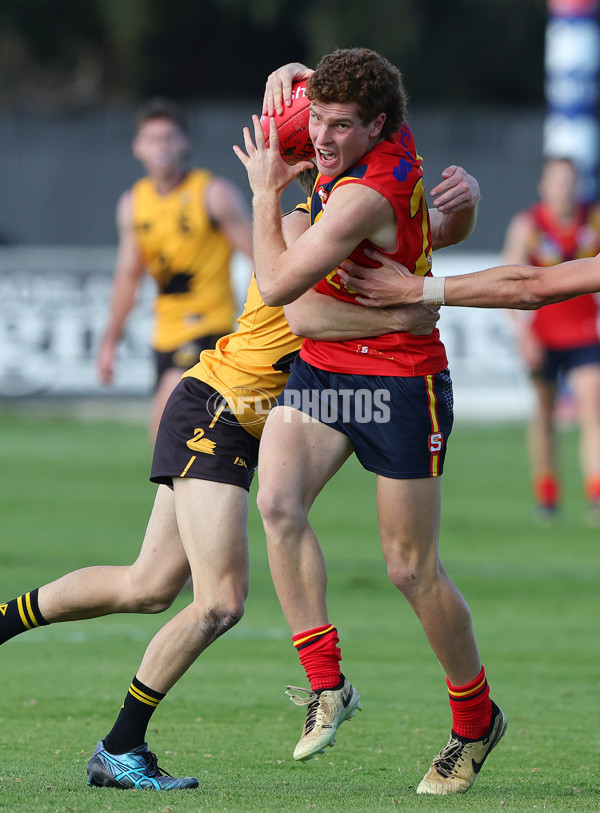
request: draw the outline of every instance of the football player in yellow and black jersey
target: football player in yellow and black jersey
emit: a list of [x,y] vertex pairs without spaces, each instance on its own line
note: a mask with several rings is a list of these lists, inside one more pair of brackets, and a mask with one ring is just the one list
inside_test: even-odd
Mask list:
[[[180,381],[169,400],[160,424],[150,479],[160,484],[139,556],[132,565],[124,567],[92,567],[76,571],[0,605],[0,644],[23,632],[51,623],[95,617],[120,612],[157,613],[169,607],[191,574],[193,579],[193,597],[188,606],[166,623],[149,644],[111,731],[99,742],[88,764],[88,783],[103,787],[165,789],[198,787],[198,780],[192,777],[175,778],[162,773],[145,741],[150,717],[169,690],[208,646],[241,619],[248,590],[247,514],[249,485],[257,462],[258,443],[267,411],[285,385],[290,364],[302,341],[291,333],[286,317],[298,334],[333,341],[375,335],[392,330],[429,334],[434,327],[438,314],[422,306],[382,310],[362,308],[311,291],[285,309],[265,306],[253,279],[237,331],[220,339]],[[306,208],[300,208],[285,218],[285,239],[291,241],[309,226]]]
[[161,100],[152,100],[139,111],[136,121],[136,133],[133,143],[133,153],[148,173],[121,196],[117,208],[119,242],[108,324],[100,346],[97,363],[100,380],[107,385],[113,377],[117,345],[145,271],[154,278],[158,290],[155,306],[155,320],[152,341],[156,366],[156,385],[150,428],[153,441],[167,399],[183,372],[196,362],[202,350],[213,347],[218,338],[230,332],[233,326],[235,306],[230,277],[230,259],[234,249],[252,258],[251,226],[248,212],[240,190],[228,181],[202,169],[187,169],[187,158],[191,148],[185,121],[177,107]]

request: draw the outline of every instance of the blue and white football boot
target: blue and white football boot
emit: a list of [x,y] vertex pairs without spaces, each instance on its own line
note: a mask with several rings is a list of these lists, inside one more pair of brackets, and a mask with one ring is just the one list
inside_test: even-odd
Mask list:
[[142,789],[165,790],[192,788],[198,787],[199,783],[198,779],[191,777],[175,778],[158,767],[156,755],[150,751],[146,743],[131,751],[120,755],[114,755],[105,750],[104,741],[100,741],[94,751],[87,767],[88,785],[124,789]]

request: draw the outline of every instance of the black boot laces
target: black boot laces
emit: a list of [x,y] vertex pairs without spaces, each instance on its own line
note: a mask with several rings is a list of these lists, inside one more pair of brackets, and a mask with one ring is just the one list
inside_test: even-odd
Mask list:
[[464,743],[457,739],[451,738],[446,746],[440,752],[434,761],[434,767],[439,774],[446,778],[450,776],[453,772],[462,755]]
[[[289,696],[290,700],[296,705],[301,706],[307,706],[307,715],[303,731],[304,734],[310,733],[316,722],[316,716],[319,708],[320,696],[310,689],[306,689],[301,687],[292,686],[288,686],[285,693]],[[307,695],[306,698],[292,692],[301,692]]]
[[307,733],[311,731],[314,726],[316,721],[316,717],[319,706],[319,697],[317,694],[309,704],[307,710],[307,715],[305,723],[305,732]]
[[152,752],[148,752],[144,757],[149,769],[148,773],[150,777],[163,776],[167,776],[173,778],[172,775],[167,772],[158,766],[157,761],[157,756]]

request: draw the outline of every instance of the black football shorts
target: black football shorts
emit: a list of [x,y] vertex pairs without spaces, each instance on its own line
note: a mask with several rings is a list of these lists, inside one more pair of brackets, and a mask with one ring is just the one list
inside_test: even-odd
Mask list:
[[257,467],[259,440],[247,432],[228,409],[221,411],[216,407],[223,401],[218,392],[204,382],[192,377],[185,377],[177,385],[166,404],[159,427],[152,464],[150,479],[154,483],[171,485],[174,478],[195,478],[236,485],[249,490],[253,475]]

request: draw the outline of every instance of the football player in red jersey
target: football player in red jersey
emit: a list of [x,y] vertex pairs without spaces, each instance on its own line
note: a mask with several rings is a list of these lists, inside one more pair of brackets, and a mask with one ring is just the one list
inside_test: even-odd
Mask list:
[[[599,327],[600,309],[597,296],[588,294],[571,300],[543,307],[532,314],[509,311],[522,357],[529,371],[536,396],[536,409],[529,426],[529,448],[534,493],[539,514],[543,518],[551,517],[559,506],[560,488],[556,455],[555,412],[558,384],[565,380],[574,393],[580,430],[580,462],[589,509],[588,519],[596,525],[600,520],[600,342]],[[507,231],[503,255],[506,263],[549,267],[568,260],[594,256],[600,251],[600,208],[587,206],[580,198],[580,180],[577,166],[569,158],[551,158],[545,160],[539,184],[540,202],[514,216]]]
[[[418,787],[417,793],[442,794],[468,791],[487,755],[505,733],[506,716],[491,700],[465,600],[445,572],[438,555],[443,461],[452,422],[452,391],[444,348],[436,331],[425,337],[394,333],[344,342],[305,341],[282,396],[267,421],[261,447],[259,504],[265,527],[274,583],[310,686],[307,699],[291,694],[293,700],[308,706],[305,725],[293,757],[307,760],[335,741],[336,729],[360,707],[358,691],[341,674],[337,630],[329,621],[326,602],[326,571],[321,549],[308,521],[308,511],[321,489],[354,451],[364,467],[377,475],[378,520],[383,552],[391,580],[413,607],[446,674],[453,720],[451,736]],[[265,104],[268,113],[287,101],[292,80],[309,76],[307,90],[311,103],[309,125],[319,174],[310,201],[310,227],[287,249],[279,225],[281,192],[306,163],[288,167],[279,156],[274,118],[268,148],[257,116],[254,120],[254,141],[247,127],[244,133],[245,150],[233,148],[247,169],[253,194],[255,268],[258,286],[267,305],[286,304],[311,287],[335,299],[355,302],[353,285],[341,281],[339,265],[347,259],[369,266],[365,249],[373,245],[405,265],[417,276],[430,275],[432,249],[464,240],[474,227],[479,191],[475,181],[450,169],[434,193],[437,210],[430,225],[420,158],[405,120],[406,101],[400,73],[386,59],[367,49],[343,49],[323,57],[314,73],[297,64],[285,67],[268,78]],[[447,206],[448,195],[463,183],[465,196]]]

